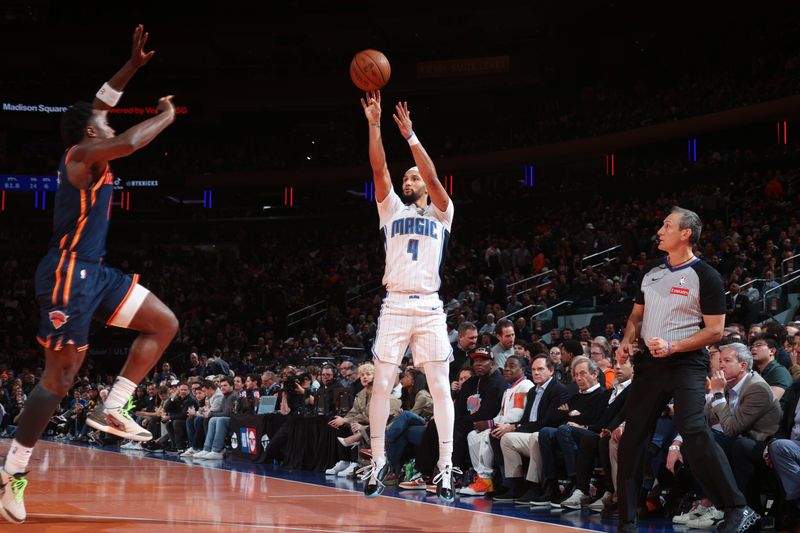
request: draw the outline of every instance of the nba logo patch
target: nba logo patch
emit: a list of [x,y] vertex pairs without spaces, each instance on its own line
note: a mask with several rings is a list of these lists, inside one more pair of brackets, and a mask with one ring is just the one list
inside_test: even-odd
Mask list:
[[685,276],[682,276],[679,281],[679,283],[681,286],[685,285],[685,284],[687,280]]
[[58,329],[66,323],[67,323],[69,317],[61,311],[56,310],[49,312],[49,321],[53,324],[54,328]]

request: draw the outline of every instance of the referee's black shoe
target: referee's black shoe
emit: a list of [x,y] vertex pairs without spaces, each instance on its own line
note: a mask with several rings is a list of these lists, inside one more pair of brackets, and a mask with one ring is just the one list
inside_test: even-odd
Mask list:
[[380,496],[386,487],[384,481],[389,471],[390,466],[388,462],[383,464],[379,469],[373,460],[369,465],[359,469],[358,473],[361,474],[360,480],[365,483],[364,488],[364,492],[367,498],[374,498]]
[[759,530],[761,518],[755,511],[748,506],[737,507],[726,510],[724,519],[717,529],[719,533],[742,533]]

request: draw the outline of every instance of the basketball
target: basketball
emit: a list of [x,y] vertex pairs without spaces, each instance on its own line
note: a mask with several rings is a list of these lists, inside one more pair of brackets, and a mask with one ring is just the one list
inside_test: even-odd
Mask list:
[[384,54],[376,50],[368,49],[358,52],[353,58],[350,65],[350,75],[351,79],[356,86],[363,91],[375,91],[382,88],[389,80],[391,73],[391,68],[387,59]]

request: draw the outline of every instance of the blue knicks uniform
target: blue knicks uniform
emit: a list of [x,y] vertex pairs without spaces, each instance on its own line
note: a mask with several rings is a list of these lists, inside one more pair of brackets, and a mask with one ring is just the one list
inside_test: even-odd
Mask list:
[[37,267],[35,279],[36,298],[41,310],[41,319],[37,339],[43,346],[57,351],[67,344],[74,344],[79,352],[88,349],[88,333],[92,317],[114,326],[118,325],[115,320],[137,284],[138,276],[131,277],[104,265],[102,259],[105,254],[105,241],[108,229],[113,191],[113,176],[108,166],[101,177],[86,190],[77,189],[68,181],[66,168],[74,146],[64,153],[58,171],[59,187],[56,193],[54,208],[53,233],[49,250]]

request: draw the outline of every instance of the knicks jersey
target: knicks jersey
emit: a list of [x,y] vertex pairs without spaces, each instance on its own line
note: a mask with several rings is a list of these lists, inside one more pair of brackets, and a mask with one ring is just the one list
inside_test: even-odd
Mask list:
[[446,211],[442,212],[431,203],[423,210],[414,205],[406,206],[392,189],[385,199],[377,204],[380,221],[380,227],[384,240],[386,255],[386,263],[383,283],[388,292],[402,292],[426,294],[436,293],[440,288],[446,248],[451,229],[454,210],[452,199],[449,201]]
[[74,146],[66,151],[60,162],[58,173],[58,189],[55,196],[53,223],[53,234],[49,247],[74,252],[78,257],[93,260],[105,256],[105,242],[109,224],[113,187],[113,175],[107,165],[101,177],[86,190],[78,189],[69,182],[67,175],[67,165]]

